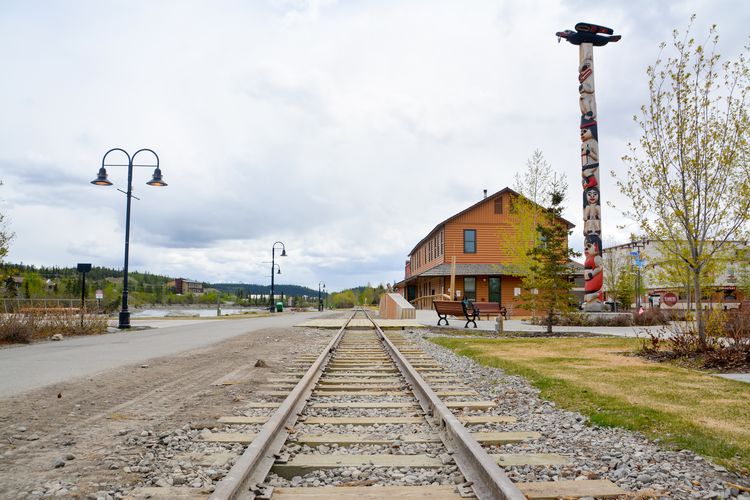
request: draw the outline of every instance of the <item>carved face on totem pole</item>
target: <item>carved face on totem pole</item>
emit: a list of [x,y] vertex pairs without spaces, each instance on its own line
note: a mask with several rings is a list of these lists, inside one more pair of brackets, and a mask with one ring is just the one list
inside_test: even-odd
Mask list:
[[599,161],[598,140],[598,134],[597,127],[595,124],[585,128],[581,128],[580,134],[582,143],[581,148],[581,156],[582,166],[588,166],[593,167],[595,163],[597,167]]
[[601,231],[600,193],[598,187],[590,187],[584,191],[584,234],[587,235],[594,234],[598,235]]
[[595,206],[599,206],[600,204],[599,196],[599,192],[598,188],[587,188],[584,193],[584,208],[589,208]]
[[600,256],[601,252],[601,238],[597,235],[592,234],[585,237],[584,244],[584,252],[585,260],[584,267],[587,269],[593,269],[596,263],[595,258],[596,256]]

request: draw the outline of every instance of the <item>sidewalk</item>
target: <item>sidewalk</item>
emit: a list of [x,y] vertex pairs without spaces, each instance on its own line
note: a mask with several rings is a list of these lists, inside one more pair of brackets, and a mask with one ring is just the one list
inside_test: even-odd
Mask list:
[[[553,326],[553,331],[562,332],[583,332],[595,334],[608,335],[633,338],[646,336],[650,332],[656,334],[663,328],[659,326],[651,326],[647,327],[641,326],[614,327],[600,326],[588,327],[582,326]],[[504,331],[529,332],[541,332],[546,331],[546,326],[532,325],[525,321],[511,319],[504,322]],[[416,310],[416,322],[432,327],[437,327],[438,315],[434,310]],[[495,331],[496,320],[477,320],[477,329],[485,331]],[[464,328],[465,319],[449,319],[449,328]]]

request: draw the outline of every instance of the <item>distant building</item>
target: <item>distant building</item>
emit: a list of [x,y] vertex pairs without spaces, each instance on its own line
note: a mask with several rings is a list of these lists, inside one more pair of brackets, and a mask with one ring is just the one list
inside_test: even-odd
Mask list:
[[167,287],[172,289],[175,293],[184,295],[185,294],[190,294],[199,295],[204,293],[203,284],[200,282],[180,278],[174,280],[167,283]]
[[[441,222],[417,243],[410,253],[405,265],[405,276],[403,281],[395,284],[394,288],[416,307],[422,309],[431,309],[433,300],[449,300],[451,296],[458,300],[465,298],[482,302],[496,302],[506,307],[511,314],[524,315],[530,313],[517,306],[518,297],[521,293],[521,278],[510,273],[508,267],[512,257],[505,252],[502,241],[513,237],[518,227],[512,212],[512,202],[521,195],[508,188],[498,192],[485,197],[473,205]],[[575,294],[583,296],[583,265],[571,262],[576,278]],[[450,290],[452,259],[455,255],[456,260],[455,273],[455,291]],[[561,222],[573,229],[573,224],[560,217]]]
[[[640,258],[642,280],[641,301],[644,305],[657,304],[661,307],[668,307],[662,299],[667,293],[675,294],[678,301],[674,308],[692,308],[693,296],[692,282],[680,279],[672,274],[676,258],[662,251],[658,241],[640,240],[636,242],[618,245],[607,248],[603,251],[605,258],[614,258],[621,265],[631,266],[635,270],[636,258]],[[717,261],[716,272],[711,279],[702,281],[704,308],[738,307],[741,301],[747,299],[737,287],[741,274],[750,272],[750,245],[744,241],[728,241],[724,258]],[[607,283],[605,278],[605,293]]]

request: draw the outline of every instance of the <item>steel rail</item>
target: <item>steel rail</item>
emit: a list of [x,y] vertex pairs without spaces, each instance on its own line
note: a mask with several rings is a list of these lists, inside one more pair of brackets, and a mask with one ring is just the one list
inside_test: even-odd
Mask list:
[[294,388],[281,404],[279,408],[261,430],[227,474],[217,485],[209,500],[217,500],[252,499],[263,493],[257,487],[265,480],[289,434],[287,428],[293,427],[327,365],[332,355],[342,338],[345,330],[356,314],[355,310]]
[[373,324],[381,341],[403,375],[406,379],[425,413],[437,419],[439,423],[438,433],[441,439],[452,455],[461,472],[470,483],[475,495],[480,499],[526,500],[526,496],[513,483],[431,388],[411,364],[364,309],[363,310],[366,316]]

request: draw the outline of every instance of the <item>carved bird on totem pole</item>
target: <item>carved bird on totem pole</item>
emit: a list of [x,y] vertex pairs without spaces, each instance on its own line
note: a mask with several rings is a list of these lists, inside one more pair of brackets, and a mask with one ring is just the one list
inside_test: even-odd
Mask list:
[[609,28],[588,23],[579,23],[575,25],[575,31],[567,30],[561,32],[557,32],[558,42],[563,38],[572,44],[577,45],[584,43],[590,43],[594,46],[603,46],[610,42],[616,42],[621,39],[621,35],[613,35],[613,30]]

